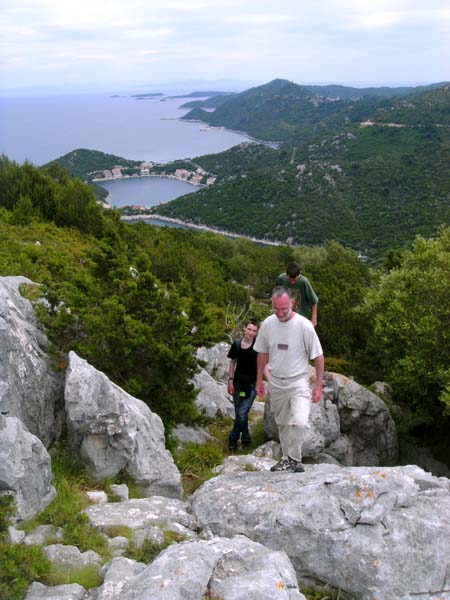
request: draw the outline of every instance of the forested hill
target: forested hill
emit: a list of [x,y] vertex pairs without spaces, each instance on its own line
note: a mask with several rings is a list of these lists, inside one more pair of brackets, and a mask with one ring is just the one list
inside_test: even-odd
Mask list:
[[[283,79],[276,79],[266,84],[229,97],[223,97],[218,100],[214,112],[202,111],[202,103],[196,103],[193,109],[182,118],[188,120],[197,119],[214,126],[224,126],[230,129],[245,131],[257,139],[272,141],[292,141],[299,137],[303,139],[317,135],[317,126],[320,130],[334,130],[349,123],[355,123],[369,118],[378,107],[390,109],[392,102],[397,103],[406,97],[412,97],[445,87],[445,83],[415,88],[354,88],[343,86],[302,86]],[[214,107],[214,99],[209,99],[203,106]]]
[[[409,244],[417,233],[432,235],[440,224],[450,224],[450,86],[399,98],[345,102],[325,102],[315,107],[304,88],[279,80],[231,98],[214,112],[222,116],[227,106],[232,116],[231,108],[241,97],[241,120],[235,124],[240,128],[258,118],[265,132],[291,128],[292,135],[277,151],[261,150],[249,144],[215,156],[198,157],[194,161],[222,177],[216,185],[158,207],[157,213],[275,240],[296,244],[310,243],[320,244],[333,239],[376,257],[394,245],[401,247]],[[302,128],[286,122],[286,115],[293,119],[296,109],[301,113]],[[306,140],[299,134],[300,130],[306,134]]]

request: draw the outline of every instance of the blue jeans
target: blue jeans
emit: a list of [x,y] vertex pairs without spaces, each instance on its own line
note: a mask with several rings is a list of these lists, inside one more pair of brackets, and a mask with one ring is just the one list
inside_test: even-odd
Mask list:
[[240,396],[241,391],[242,389],[239,383],[234,383],[234,395],[233,395],[235,411],[235,419],[233,428],[229,435],[229,446],[236,446],[240,436],[243,444],[250,444],[251,440],[248,424],[248,414],[256,396],[255,384],[251,386],[250,394],[245,398]]

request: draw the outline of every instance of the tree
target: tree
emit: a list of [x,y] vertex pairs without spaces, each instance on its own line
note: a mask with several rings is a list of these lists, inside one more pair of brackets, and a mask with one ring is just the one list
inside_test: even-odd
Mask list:
[[404,253],[401,266],[382,277],[379,288],[371,294],[367,305],[366,314],[373,315],[374,322],[373,333],[368,348],[379,364],[387,379],[393,386],[396,399],[408,405],[411,412],[411,430],[430,433],[449,443],[450,405],[450,312],[449,308],[450,288],[450,227],[442,227],[437,238],[427,239],[417,237],[412,249]]

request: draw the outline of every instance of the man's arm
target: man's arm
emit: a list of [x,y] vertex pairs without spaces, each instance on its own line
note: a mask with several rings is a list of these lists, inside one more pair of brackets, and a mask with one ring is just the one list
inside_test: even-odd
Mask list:
[[322,395],[322,386],[324,371],[324,355],[322,354],[314,359],[316,380],[316,383],[312,391],[312,403],[319,403],[321,399]]
[[317,303],[312,305],[311,314],[311,322],[315,328],[317,326],[318,310],[318,305]]
[[269,358],[269,353],[258,353],[257,360],[257,377],[256,384],[255,388],[258,396],[260,397],[264,396],[265,392],[264,388],[263,377]]

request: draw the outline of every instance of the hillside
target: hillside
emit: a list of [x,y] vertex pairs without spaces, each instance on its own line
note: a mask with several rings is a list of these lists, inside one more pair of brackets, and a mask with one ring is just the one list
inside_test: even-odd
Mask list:
[[328,116],[341,109],[345,106],[346,102],[327,98],[318,98],[310,92],[306,88],[285,80],[277,79],[268,84],[250,89],[227,99],[211,113],[206,112],[197,107],[182,117],[184,119],[199,119],[216,126],[220,125],[231,129],[245,131],[255,138],[272,141],[277,141],[290,139],[300,127],[313,125]]
[[[450,177],[448,166],[450,159],[450,131],[447,125],[450,113],[450,86],[441,88],[408,97],[347,103],[315,125],[316,136],[305,141],[298,133],[276,151],[256,150],[250,146],[235,148],[216,157],[199,157],[194,160],[200,165],[213,163],[215,172],[223,177],[218,185],[173,201],[157,210],[161,214],[293,244],[321,244],[333,238],[375,258],[394,245],[401,247],[409,244],[416,234],[432,235],[438,226],[450,223]],[[294,84],[285,85],[279,81],[264,86],[263,95],[267,93],[275,105],[278,95],[273,93],[275,87],[287,90],[284,99],[298,97],[298,106],[304,106],[308,93]],[[271,112],[275,124],[267,128],[285,127],[285,113],[280,111],[278,123],[276,113]],[[259,103],[252,111],[243,113],[242,119],[251,122],[262,109]],[[255,90],[251,90],[245,100],[250,107],[255,98]],[[223,111],[229,103],[238,101],[240,94],[217,109]],[[305,127],[312,127],[304,116]]]
[[125,158],[95,150],[87,149],[76,149],[50,162],[43,166],[44,168],[54,163],[57,163],[64,168],[73,176],[85,181],[89,180],[89,174],[95,173],[96,171],[109,170],[119,165],[126,167],[135,168],[139,166],[142,161],[130,160]]

